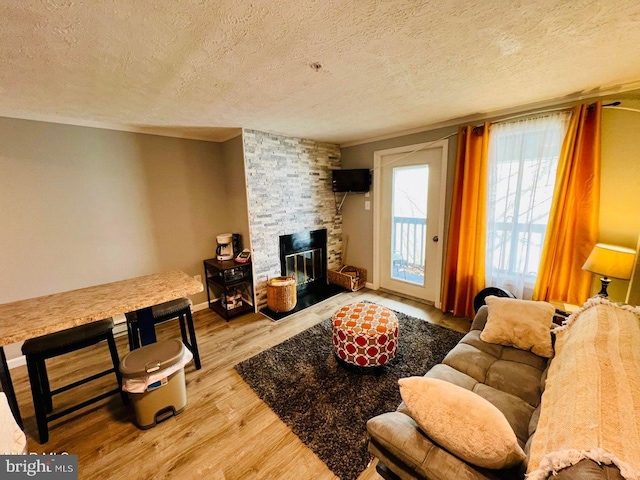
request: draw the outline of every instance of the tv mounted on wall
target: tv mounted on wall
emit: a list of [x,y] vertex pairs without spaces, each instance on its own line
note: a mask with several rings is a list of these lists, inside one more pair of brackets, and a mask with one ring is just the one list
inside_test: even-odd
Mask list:
[[369,169],[347,169],[343,170],[332,170],[332,188],[333,192],[369,192],[371,181],[371,174]]

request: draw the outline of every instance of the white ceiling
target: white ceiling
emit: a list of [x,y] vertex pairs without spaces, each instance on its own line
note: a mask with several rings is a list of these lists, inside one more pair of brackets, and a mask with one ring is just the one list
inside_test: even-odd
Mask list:
[[[233,137],[241,127],[341,144],[348,144],[446,122],[515,109],[635,89],[640,86],[640,2],[636,0],[446,0],[442,1],[382,0],[3,0],[0,5],[0,116],[20,118],[219,141]],[[318,72],[309,66],[316,61],[323,66]]]

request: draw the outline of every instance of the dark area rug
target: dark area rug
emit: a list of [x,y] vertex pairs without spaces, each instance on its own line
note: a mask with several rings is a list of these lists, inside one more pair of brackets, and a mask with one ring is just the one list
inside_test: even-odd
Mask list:
[[330,319],[326,320],[272,348],[236,365],[236,370],[261,398],[324,463],[342,480],[354,480],[368,465],[370,458],[367,448],[368,439],[365,424],[368,419],[382,413],[395,410],[401,400],[397,380],[404,377],[424,374],[434,365],[440,362],[451,348],[462,338],[462,334],[401,313],[396,312],[399,320],[400,337],[397,357],[390,363],[372,372],[363,373],[340,364],[333,354]]

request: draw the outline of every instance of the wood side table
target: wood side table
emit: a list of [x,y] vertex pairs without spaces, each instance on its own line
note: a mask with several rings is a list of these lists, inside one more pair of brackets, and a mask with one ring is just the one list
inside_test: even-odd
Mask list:
[[551,300],[547,303],[550,303],[556,309],[556,313],[554,317],[554,323],[560,324],[574,312],[580,309],[581,307],[577,305],[566,303],[562,301],[558,300]]

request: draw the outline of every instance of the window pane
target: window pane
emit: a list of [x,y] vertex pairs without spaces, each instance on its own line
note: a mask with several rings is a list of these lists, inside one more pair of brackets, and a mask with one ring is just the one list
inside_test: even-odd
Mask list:
[[526,298],[525,289],[533,289],[541,258],[542,248],[552,202],[557,165],[563,138],[566,131],[569,117],[565,112],[538,118],[497,124],[491,127],[489,146],[487,230],[487,263],[486,285],[505,288],[521,298]]
[[429,170],[427,165],[403,167],[393,168],[392,200],[392,210],[393,214],[392,225],[391,278],[419,285],[424,285],[425,250],[426,242],[426,213],[428,193],[428,182]]

